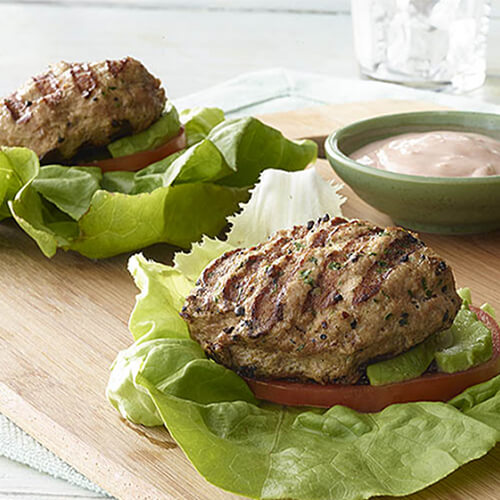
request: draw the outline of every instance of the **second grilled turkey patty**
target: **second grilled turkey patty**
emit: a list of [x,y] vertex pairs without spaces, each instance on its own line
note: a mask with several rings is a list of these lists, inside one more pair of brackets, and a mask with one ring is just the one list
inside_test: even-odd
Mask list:
[[144,130],[160,117],[166,102],[165,92],[158,81],[138,60],[128,57],[121,60],[109,60],[97,63],[71,63],[61,62],[53,66],[45,73],[32,78],[13,94],[0,101],[0,146],[24,146],[30,148],[41,158],[56,150],[61,158],[70,159],[81,146],[104,146],[125,130],[130,134]]
[[244,375],[257,378],[290,379],[322,383],[356,383],[368,362],[396,355],[421,342],[431,335],[451,326],[460,304],[451,270],[446,263],[413,234],[400,228],[382,228],[365,221],[348,221],[338,218],[331,220],[326,216],[323,220],[276,233],[266,242],[251,248],[234,250],[223,255],[206,268],[192,293],[186,300],[181,316],[188,322],[191,335],[214,360]]

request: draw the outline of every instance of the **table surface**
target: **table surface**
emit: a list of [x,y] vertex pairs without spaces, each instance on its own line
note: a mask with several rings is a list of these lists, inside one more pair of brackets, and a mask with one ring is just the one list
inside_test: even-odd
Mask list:
[[[163,80],[170,97],[175,98],[206,88],[245,72],[277,67],[341,77],[360,78],[354,57],[348,0],[310,0],[306,2],[295,0],[185,0],[181,2],[174,0],[0,0],[0,46],[15,49],[0,51],[0,96],[11,92],[31,75],[43,70],[48,63],[60,60],[96,60],[134,55]],[[95,499],[96,495],[0,457],[0,500],[8,498],[41,500],[68,498]],[[490,31],[488,55],[488,78],[485,86],[470,93],[472,97],[500,105],[500,0],[493,0],[493,15]]]

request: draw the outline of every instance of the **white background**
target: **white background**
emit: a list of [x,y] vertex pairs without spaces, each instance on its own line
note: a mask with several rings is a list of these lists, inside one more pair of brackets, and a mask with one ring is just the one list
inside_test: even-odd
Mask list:
[[[16,88],[30,76],[43,70],[49,62],[61,60],[84,61],[132,55],[144,61],[147,66],[164,81],[170,96],[174,98],[205,88],[244,72],[279,66],[302,71],[323,73],[335,76],[358,77],[358,70],[353,54],[349,1],[345,0],[190,0],[76,0],[12,1],[0,0],[0,95],[5,95]],[[472,95],[498,101],[500,96],[500,0],[493,0],[493,19],[491,24],[488,59],[490,77],[485,87]]]

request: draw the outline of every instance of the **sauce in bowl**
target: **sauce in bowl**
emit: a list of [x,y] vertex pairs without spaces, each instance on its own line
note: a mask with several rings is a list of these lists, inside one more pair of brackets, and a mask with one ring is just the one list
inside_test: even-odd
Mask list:
[[500,175],[500,141],[481,134],[449,131],[432,131],[423,133],[409,133],[391,137],[368,144],[350,155],[352,159],[362,164],[397,173],[436,177],[479,177]]

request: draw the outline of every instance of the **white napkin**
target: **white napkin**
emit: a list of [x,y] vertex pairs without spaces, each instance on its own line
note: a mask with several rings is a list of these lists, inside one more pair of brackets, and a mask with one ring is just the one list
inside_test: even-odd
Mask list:
[[[500,106],[464,97],[413,89],[391,84],[370,81],[327,77],[320,75],[294,72],[283,69],[273,69],[243,75],[201,92],[175,100],[176,108],[181,109],[196,106],[216,106],[222,108],[228,116],[235,116],[283,111],[324,104],[383,99],[415,99],[428,101],[458,109],[496,113],[500,113]],[[0,455],[28,465],[33,468],[105,496],[105,492],[37,442],[4,416],[0,415]]]
[[229,115],[236,116],[252,114],[259,114],[290,110],[324,104],[386,99],[423,100],[450,107],[464,110],[500,113],[500,106],[466,97],[414,89],[398,85],[372,81],[328,77],[317,74],[296,72],[283,69],[272,69],[242,75],[219,85],[174,101],[179,110],[194,106],[219,106]]

